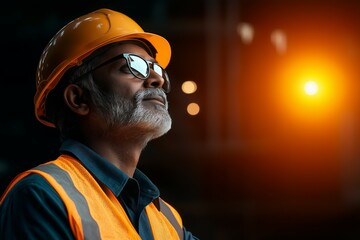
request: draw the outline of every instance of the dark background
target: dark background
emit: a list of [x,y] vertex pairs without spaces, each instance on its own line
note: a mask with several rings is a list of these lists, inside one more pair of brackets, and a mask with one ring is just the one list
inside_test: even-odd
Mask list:
[[[0,128],[1,138],[0,159],[1,193],[15,174],[55,157],[59,143],[55,131],[36,122],[33,110],[33,98],[35,91],[35,72],[41,52],[52,36],[64,25],[76,17],[104,7],[123,12],[135,20],[147,31],[158,33],[168,39],[172,46],[172,60],[167,69],[172,80],[172,91],[169,97],[174,128],[166,135],[150,143],[143,153],[139,166],[159,187],[164,197],[181,213],[185,226],[195,235],[203,239],[360,239],[360,125],[359,118],[360,2],[348,0],[195,0],[169,1],[163,0],[51,1],[15,1],[2,2],[1,21],[1,92],[0,97],[1,109]],[[319,78],[319,89],[328,89],[315,98],[303,96],[296,90],[305,75]],[[240,23],[248,23],[255,30],[252,42],[243,42],[238,32]],[[278,52],[270,36],[277,29],[286,35],[286,50]],[[194,80],[199,88],[194,94],[187,95],[181,92],[181,84],[187,80]],[[200,105],[200,113],[194,116],[187,115],[186,106],[193,101]]]

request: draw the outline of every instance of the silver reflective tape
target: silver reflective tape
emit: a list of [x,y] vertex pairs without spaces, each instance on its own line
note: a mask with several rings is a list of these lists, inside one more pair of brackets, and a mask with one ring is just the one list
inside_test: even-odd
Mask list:
[[37,169],[49,174],[62,186],[68,195],[73,201],[80,216],[82,224],[84,236],[84,239],[101,239],[100,234],[99,228],[96,222],[93,218],[90,213],[88,204],[84,196],[76,188],[68,173],[56,165],[54,164],[48,164],[44,165],[38,166],[33,169]]

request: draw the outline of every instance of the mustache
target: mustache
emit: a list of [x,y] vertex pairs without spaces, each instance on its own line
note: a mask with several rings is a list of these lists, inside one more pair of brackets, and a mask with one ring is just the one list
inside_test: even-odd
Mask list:
[[166,107],[167,109],[168,107],[168,102],[166,93],[162,89],[158,88],[146,88],[148,89],[144,89],[137,91],[134,97],[136,104],[140,104],[143,100],[144,99],[148,98],[161,97],[163,100]]

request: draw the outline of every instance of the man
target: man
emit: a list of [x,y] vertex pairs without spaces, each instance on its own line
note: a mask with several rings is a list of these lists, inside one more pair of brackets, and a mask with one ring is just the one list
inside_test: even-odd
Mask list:
[[41,165],[20,174],[13,180],[1,198],[0,215],[0,239],[187,239],[197,239],[183,227],[180,215],[174,208],[162,200],[158,189],[137,167],[141,152],[149,141],[166,133],[171,127],[171,119],[167,110],[168,104],[166,95],[170,87],[169,79],[164,69],[169,64],[171,52],[169,43],[163,38],[155,34],[144,32],[138,24],[124,14],[107,9],[99,9],[76,19],[65,26],[53,37],[42,53],[37,72],[35,103],[35,114],[38,120],[45,125],[57,128],[63,140],[59,157],[55,160]]

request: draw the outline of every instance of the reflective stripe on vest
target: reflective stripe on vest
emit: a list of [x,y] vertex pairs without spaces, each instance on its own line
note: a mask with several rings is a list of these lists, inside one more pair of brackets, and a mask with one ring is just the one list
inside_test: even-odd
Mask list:
[[[176,217],[173,213],[170,206],[165,202],[163,200],[159,198],[159,209],[167,218],[174,227],[181,240],[184,239],[184,233],[182,227],[179,223],[179,220],[176,219]],[[180,218],[180,216],[177,217]]]
[[[7,192],[21,179],[29,174],[34,173],[40,174],[52,185],[63,201],[66,207],[69,217],[69,223],[76,239],[121,239],[142,240],[129,219],[124,209],[110,190],[104,186],[100,186],[88,171],[76,160],[72,157],[67,155],[61,155],[57,160],[44,164],[20,174],[13,180],[2,197],[3,199]],[[152,202],[145,208],[155,240],[183,239],[182,224],[180,216],[175,209],[166,203],[159,199],[161,207],[161,212]]]
[[[63,170],[54,164],[49,164],[45,165],[40,165],[33,169],[38,170],[45,172],[49,174],[63,187],[65,191],[68,195],[73,201],[76,207],[76,209],[81,218],[83,234],[85,239],[100,239],[100,233],[99,228],[97,224],[91,215],[88,204],[85,198],[75,187],[68,173]],[[86,224],[84,221],[86,218]]]

